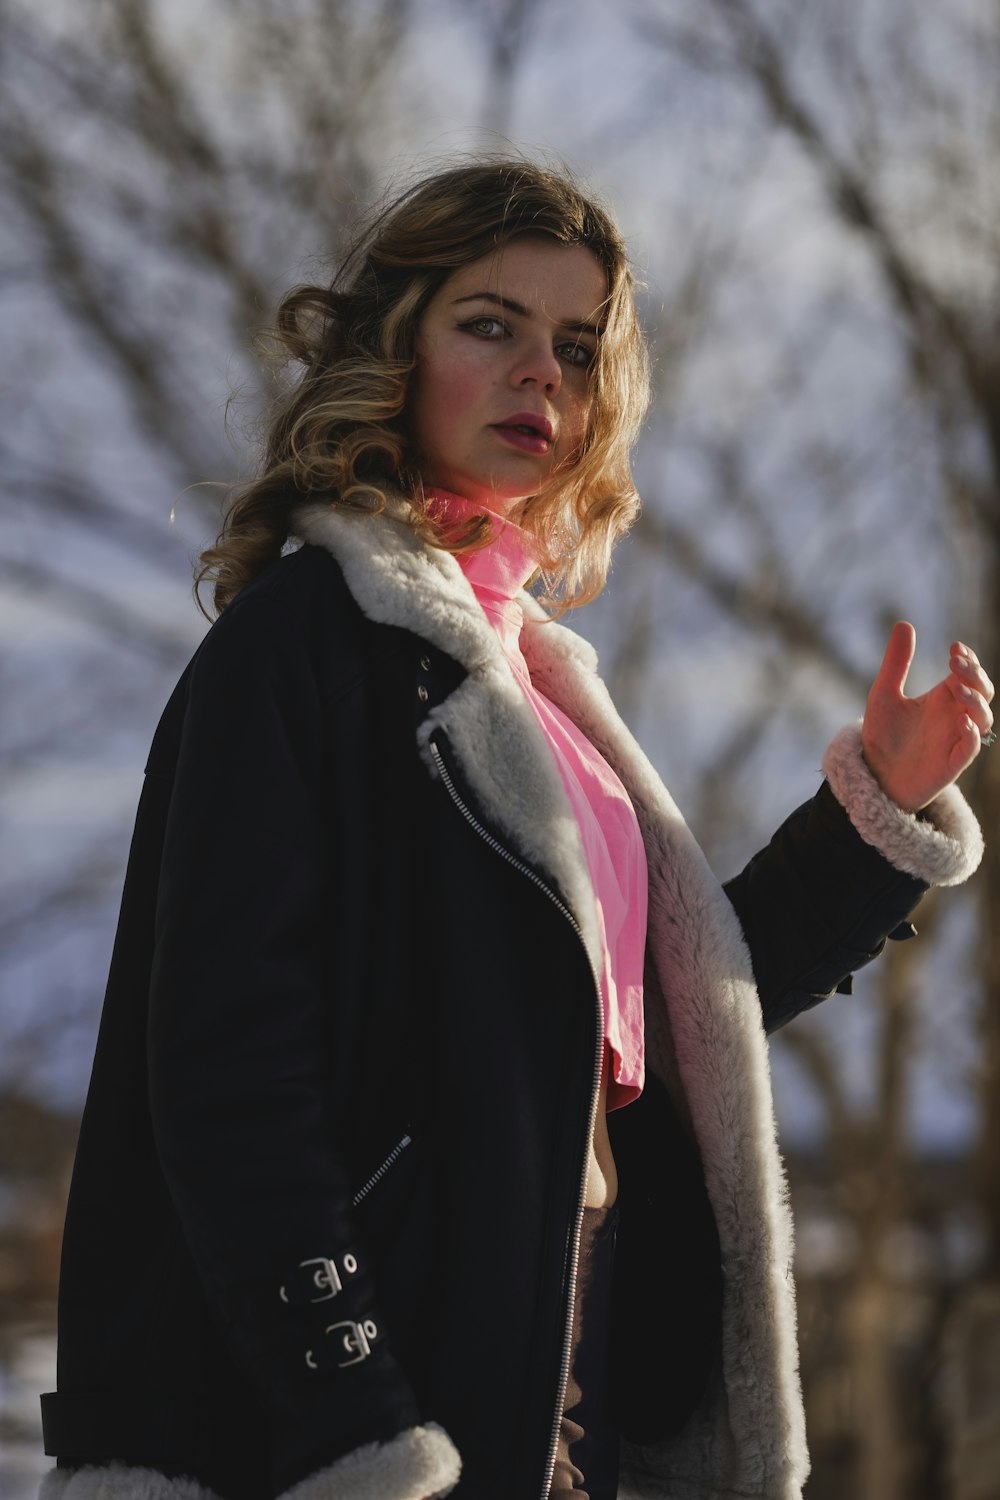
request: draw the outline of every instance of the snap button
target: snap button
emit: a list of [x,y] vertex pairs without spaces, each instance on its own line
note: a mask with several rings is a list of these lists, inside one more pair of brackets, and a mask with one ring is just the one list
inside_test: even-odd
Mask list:
[[425,702],[427,701],[429,696],[428,689],[422,684],[420,684],[417,689],[417,694],[420,701]]
[[421,669],[425,671],[430,671],[432,665],[430,656],[426,653],[421,655],[419,662]]

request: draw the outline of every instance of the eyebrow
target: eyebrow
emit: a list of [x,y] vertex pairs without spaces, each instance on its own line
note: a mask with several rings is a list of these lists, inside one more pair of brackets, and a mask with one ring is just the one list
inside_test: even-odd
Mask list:
[[[452,305],[456,306],[461,303],[475,300],[489,302],[499,307],[508,309],[517,315],[528,318],[533,316],[528,308],[511,298],[502,296],[486,290],[466,295],[454,300]],[[603,331],[601,327],[592,323],[566,319],[555,319],[557,325],[575,332],[589,334],[599,339]]]

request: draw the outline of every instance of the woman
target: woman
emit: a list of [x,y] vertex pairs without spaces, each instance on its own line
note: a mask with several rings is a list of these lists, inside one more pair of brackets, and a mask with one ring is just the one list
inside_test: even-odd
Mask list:
[[[43,1484],[43,1500],[415,1500],[447,1494],[470,1500],[622,1493],[798,1496],[807,1466],[796,1366],[790,1232],[769,1097],[765,1033],[830,993],[897,936],[927,885],[963,881],[981,857],[980,829],[953,782],[991,732],[991,684],[971,651],[956,642],[948,676],[922,699],[903,698],[913,629],[897,625],[863,720],[833,740],[823,785],[725,891],[715,882],[671,800],[611,706],[590,647],[549,616],[598,592],[613,544],[637,511],[627,458],[646,402],[646,368],[625,252],[613,223],[568,180],[516,160],[459,167],[419,184],[381,218],[330,289],[301,288],[284,299],[278,331],[305,371],[275,416],[263,467],[205,556],[220,613],[169,702],[151,749],[67,1215],[61,1288],[58,1392],[43,1397],[46,1449],[59,1459]],[[547,608],[521,588],[539,569],[552,587]]]

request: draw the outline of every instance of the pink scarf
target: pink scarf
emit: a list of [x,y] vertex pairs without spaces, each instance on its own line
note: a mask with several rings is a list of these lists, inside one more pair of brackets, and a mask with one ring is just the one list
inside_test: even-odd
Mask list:
[[460,521],[486,513],[496,516],[498,534],[488,547],[456,558],[498,638],[502,650],[551,747],[579,828],[595,894],[598,926],[603,942],[604,961],[601,982],[606,1050],[610,1049],[612,1066],[608,1074],[608,1111],[624,1106],[640,1094],[644,1080],[642,980],[647,916],[647,867],[644,847],[630,799],[611,767],[567,716],[533,686],[520,646],[523,613],[516,596],[537,568],[531,535],[488,508],[443,490],[426,492],[434,518]]

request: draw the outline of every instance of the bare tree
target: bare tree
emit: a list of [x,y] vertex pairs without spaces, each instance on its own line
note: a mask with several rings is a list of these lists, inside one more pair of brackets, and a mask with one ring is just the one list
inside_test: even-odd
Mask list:
[[[830,7],[813,0],[627,0],[621,11],[635,84],[595,126],[580,112],[581,165],[616,188],[624,164],[643,163],[641,188],[615,192],[624,221],[652,224],[645,314],[658,354],[658,403],[638,460],[646,510],[612,581],[611,674],[626,712],[658,750],[720,872],[760,840],[790,763],[808,764],[821,732],[860,707],[887,623],[902,614],[970,638],[987,661],[998,659],[997,547],[1000,428],[997,364],[996,82],[1000,31],[986,0],[931,13],[908,0]],[[103,743],[102,718],[141,743],[194,639],[194,617],[182,614],[190,557],[217,515],[210,480],[228,481],[247,461],[247,441],[223,442],[226,391],[236,385],[254,414],[270,394],[248,352],[249,335],[317,247],[330,247],[418,128],[405,108],[435,81],[410,76],[408,43],[447,6],[403,0],[220,0],[202,9],[128,0],[53,13],[0,0],[0,285],[9,333],[0,446],[9,503],[0,527],[0,572],[24,620],[66,621],[58,646],[0,660],[5,706],[0,751],[11,780],[65,743]],[[840,997],[775,1040],[821,1101],[838,1208],[855,1233],[851,1275],[838,1302],[856,1389],[850,1429],[859,1455],[831,1469],[859,1496],[923,1496],[921,1432],[906,1421],[893,1338],[904,1296],[886,1261],[921,1198],[906,1105],[920,1053],[916,977],[949,935],[933,910],[917,942],[893,950],[863,998],[877,1013],[874,1102],[859,1106],[839,1028],[855,1001]],[[33,1003],[4,1009],[5,1077],[42,1075],[56,1017],[67,1047],[89,1055],[102,943],[108,944],[124,854],[123,819],[35,865],[26,846],[6,890],[7,976]],[[577,6],[482,0],[459,9],[486,83],[468,125],[518,138],[530,104],[519,85],[534,41],[554,18],[571,39]],[[1000,888],[996,851],[965,899],[975,901],[983,1054],[979,1201],[994,1267],[1000,1244],[1000,954],[990,920]],[[81,983],[58,984],[42,958],[57,933],[90,935]],[[971,793],[987,827],[997,824],[1000,764],[983,757]],[[691,646],[712,657],[696,700],[681,673]],[[559,101],[601,93],[603,58],[589,88],[560,80]]]
[[[252,332],[266,323],[276,296],[318,252],[334,250],[346,219],[369,197],[398,121],[386,109],[410,19],[406,0],[281,7],[239,0],[182,18],[152,0],[115,0],[63,16],[7,1],[0,9],[0,295],[5,303],[10,355],[0,393],[4,411],[0,449],[8,504],[0,538],[0,576],[26,621],[22,649],[3,664],[8,687],[0,753],[13,783],[30,784],[33,768],[106,724],[148,739],[150,702],[162,701],[198,634],[197,616],[184,608],[191,553],[215,527],[218,491],[204,481],[229,481],[245,470],[250,452],[244,431],[234,426],[236,452],[227,445],[224,423],[228,390],[237,387],[244,423],[260,412],[269,394],[249,347]],[[100,826],[86,848],[25,880],[23,869],[10,872],[7,964],[22,965],[52,924],[108,926],[125,850]],[[31,646],[31,621],[44,611],[65,639],[59,654]],[[45,1002],[33,997],[22,1023],[8,1007],[4,1026],[33,1031]],[[44,994],[44,963],[33,969]]]
[[[873,342],[897,360],[884,445],[858,448],[849,432],[832,442],[801,395],[811,377],[797,330],[774,322],[771,377],[735,421],[708,422],[687,438],[719,485],[695,507],[649,491],[641,541],[696,583],[715,607],[809,665],[820,695],[842,684],[860,700],[877,663],[875,645],[887,622],[903,613],[908,543],[917,534],[936,558],[932,620],[973,638],[984,660],[997,662],[1000,645],[1000,361],[995,337],[1000,296],[1000,234],[996,179],[987,169],[1000,144],[995,84],[1000,37],[995,11],[984,6],[927,19],[903,1],[880,11],[716,0],[698,4],[636,5],[635,26],[645,45],[660,49],[665,75],[674,81],[685,70],[711,80],[716,110],[730,108],[773,145],[768,167],[778,162],[814,200],[816,216],[845,268],[845,297],[867,302]],[[851,1297],[845,1306],[859,1445],[850,1491],[881,1500],[917,1494],[921,1466],[902,1412],[896,1343],[901,1314],[890,1249],[919,1196],[905,1111],[918,1044],[913,1023],[919,959],[928,958],[928,931],[883,962],[875,1106],[867,1118],[850,1106],[847,1068],[830,1027],[792,1025],[776,1044],[797,1056],[825,1110],[826,1132],[841,1183],[840,1202],[857,1234]],[[979,1205],[986,1233],[979,1274],[995,1278],[1000,1260],[1000,944],[991,915],[1000,903],[1000,856],[993,848],[970,893],[978,908],[975,967],[983,1061],[980,1079]],[[818,499],[814,524],[829,546],[811,552],[801,527],[791,546],[783,525],[787,495],[760,493],[761,473],[773,482],[776,467],[761,456],[780,430],[785,451],[778,480]],[[968,788],[988,830],[1000,814],[1000,762],[983,755]],[[760,196],[767,186],[757,175],[729,200],[721,232],[739,242],[749,191]],[[865,579],[851,630],[836,603],[852,569]],[[736,504],[740,548],[723,562],[715,545]],[[671,392],[671,435],[684,437],[683,393]],[[704,343],[726,336],[721,320],[709,315],[698,331]],[[755,267],[737,256],[727,274],[752,284]],[[891,424],[920,436],[915,454],[901,449]],[[850,526],[855,556],[845,558],[834,537]],[[778,688],[772,702],[783,725],[791,707]],[[898,465],[895,484],[885,484],[887,450]],[[879,560],[874,569],[856,544],[861,537]],[[907,481],[921,498],[908,508]]]
[[[150,0],[110,0],[82,7],[42,7],[0,0],[0,289],[5,327],[0,448],[5,494],[0,533],[6,650],[0,655],[3,873],[0,1113],[3,1137],[0,1317],[0,1491],[18,1493],[17,1453],[42,1452],[30,1420],[38,1394],[12,1404],[26,1332],[49,1328],[77,1104],[89,1067],[142,761],[158,713],[203,627],[189,597],[191,555],[218,529],[218,489],[248,469],[253,423],[271,395],[249,346],[285,285],[322,272],[346,225],[382,179],[406,120],[396,76],[412,24],[407,0],[312,0],[289,7],[250,0],[177,8]],[[85,773],[103,763],[99,807],[87,818],[96,778]],[[233,392],[240,421],[226,438],[227,401]]]

